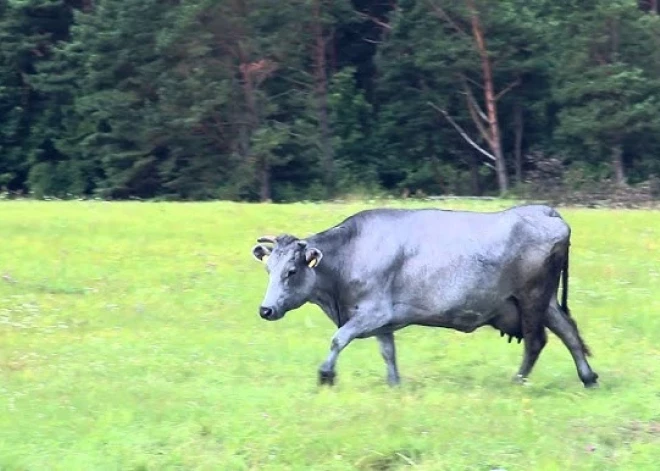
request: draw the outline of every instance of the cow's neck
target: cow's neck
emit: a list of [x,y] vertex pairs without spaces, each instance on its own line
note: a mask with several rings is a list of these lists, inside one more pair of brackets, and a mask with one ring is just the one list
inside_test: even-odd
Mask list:
[[347,320],[347,317],[343,311],[342,307],[336,294],[333,294],[334,290],[316,289],[310,301],[314,304],[318,305],[337,327],[341,327]]
[[346,256],[343,252],[347,241],[346,233],[340,228],[335,228],[307,239],[310,247],[317,247],[323,254],[322,261],[316,269],[317,277],[316,285],[309,301],[319,306],[339,328],[348,320],[348,314],[342,301],[344,297],[342,286],[342,262]]

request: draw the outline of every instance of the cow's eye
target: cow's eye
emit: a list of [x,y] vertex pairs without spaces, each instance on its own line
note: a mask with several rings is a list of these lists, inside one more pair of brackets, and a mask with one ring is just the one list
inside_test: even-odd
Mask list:
[[294,274],[298,271],[295,269],[290,269],[287,273],[287,278],[292,277],[290,276],[296,275]]

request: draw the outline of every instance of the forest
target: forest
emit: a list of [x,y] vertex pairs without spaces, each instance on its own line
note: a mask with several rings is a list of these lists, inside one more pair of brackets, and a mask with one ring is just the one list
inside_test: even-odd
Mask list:
[[644,188],[657,197],[660,168],[660,25],[658,0],[280,0],[0,0],[0,188],[5,195],[57,198],[271,201],[328,199],[356,192],[397,195],[512,195],[549,190],[572,192],[606,183],[609,188]]

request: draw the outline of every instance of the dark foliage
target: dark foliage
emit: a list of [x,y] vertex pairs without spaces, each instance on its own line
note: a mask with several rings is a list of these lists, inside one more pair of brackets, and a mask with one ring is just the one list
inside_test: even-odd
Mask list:
[[268,0],[187,1],[165,0],[0,0],[0,189],[5,192],[43,197],[275,200],[321,199],[351,192],[452,195],[541,194],[556,202],[635,204],[657,196],[660,166],[660,18],[651,3],[626,0],[584,2],[444,0],[286,0],[275,4]]

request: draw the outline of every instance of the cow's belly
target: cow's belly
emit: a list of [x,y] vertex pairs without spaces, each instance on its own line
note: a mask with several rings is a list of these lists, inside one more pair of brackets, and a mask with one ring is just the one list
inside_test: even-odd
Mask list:
[[467,309],[453,309],[437,313],[424,308],[406,303],[397,303],[393,305],[393,315],[395,320],[379,328],[362,334],[357,338],[367,338],[397,331],[411,325],[452,329],[468,333],[486,325],[490,325],[506,333],[516,337],[520,337],[519,326],[520,321],[514,304],[508,301],[502,303],[490,305],[479,310]]
[[470,332],[488,323],[508,301],[512,291],[511,281],[513,278],[506,268],[495,269],[495,266],[482,262],[483,258],[464,260],[462,264],[433,270],[415,270],[416,264],[411,264],[393,284],[391,294],[395,323],[450,328],[465,332]]
[[358,336],[358,338],[362,339],[395,332],[406,327],[410,325],[410,323],[390,323],[371,331],[366,332]]
[[482,326],[486,325],[491,319],[497,315],[498,310],[493,305],[480,307],[455,308],[451,309],[435,311],[405,303],[394,304],[394,317],[397,319],[409,319],[408,325],[415,325],[431,327],[437,327],[453,329],[464,332],[471,332]]

